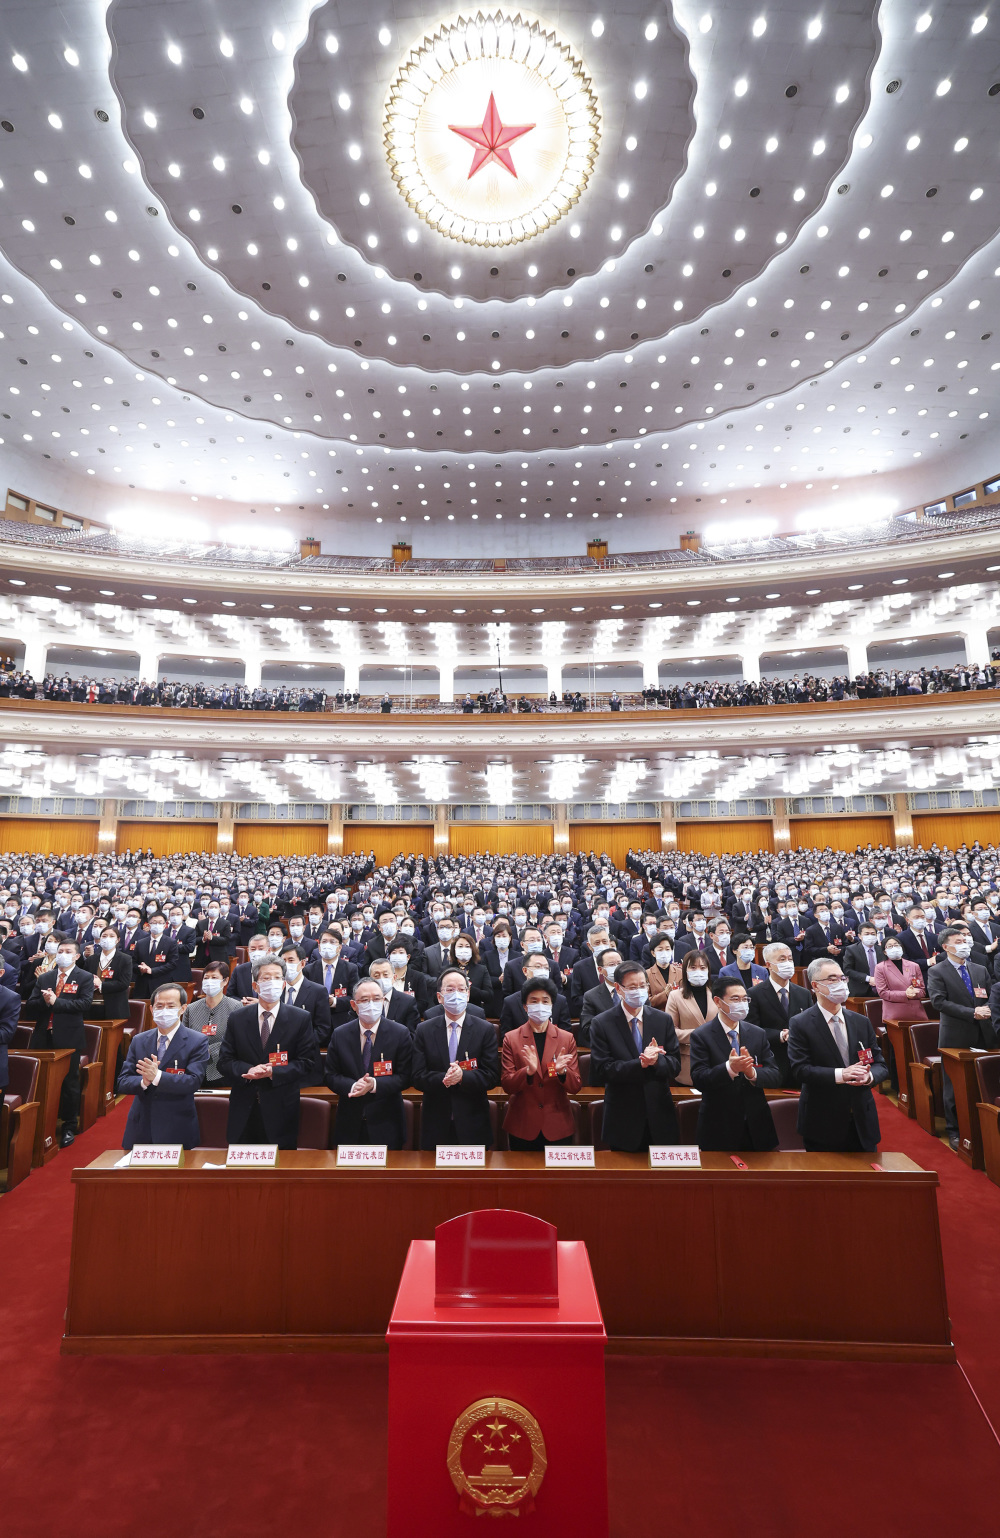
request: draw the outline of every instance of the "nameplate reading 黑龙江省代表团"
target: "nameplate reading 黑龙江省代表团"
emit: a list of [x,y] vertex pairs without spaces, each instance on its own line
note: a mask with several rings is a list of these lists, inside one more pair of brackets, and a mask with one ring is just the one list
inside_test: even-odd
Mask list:
[[652,1145],[649,1150],[650,1168],[701,1168],[700,1151],[699,1145]]
[[571,1145],[545,1147],[545,1169],[584,1168],[595,1169],[594,1145],[575,1146]]
[[486,1150],[484,1145],[438,1144],[436,1148],[436,1168],[485,1168],[486,1160]]
[[272,1168],[276,1166],[278,1149],[278,1145],[228,1145],[225,1168],[252,1167]]
[[127,1161],[123,1160],[116,1161],[116,1167],[141,1168],[175,1168],[179,1167],[183,1150],[182,1145],[134,1145]]
[[386,1168],[388,1145],[360,1144],[340,1144],[337,1150],[337,1167],[357,1167]]

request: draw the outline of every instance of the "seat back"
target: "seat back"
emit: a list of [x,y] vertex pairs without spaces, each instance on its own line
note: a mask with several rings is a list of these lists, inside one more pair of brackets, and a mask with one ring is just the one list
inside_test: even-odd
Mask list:
[[145,1028],[145,1022],[147,1001],[142,999],[130,999],[128,1003],[129,1013],[129,1022],[136,1032],[141,1031]]
[[675,1109],[677,1116],[679,1132],[679,1140],[680,1144],[693,1145],[697,1143],[697,1128],[698,1118],[702,1102],[701,1097],[690,1097],[686,1096],[675,1101]]
[[582,1051],[578,1053],[578,1063],[581,1082],[581,1086],[590,1086],[590,1071],[591,1055],[589,1051]]
[[212,1092],[196,1092],[194,1098],[199,1124],[199,1147],[214,1149],[223,1149],[228,1146],[227,1129],[229,1102],[229,1095]]
[[797,1130],[797,1122],[800,1096],[796,1095],[783,1096],[769,1099],[768,1103],[778,1138],[778,1151],[804,1151],[804,1145]]
[[33,1056],[21,1056],[11,1055],[8,1059],[9,1082],[6,1088],[6,1094],[19,1097],[21,1104],[36,1100],[40,1066],[38,1058]]
[[604,1100],[591,1102],[590,1109],[590,1141],[596,1149],[605,1149],[607,1146],[602,1139]]
[[310,1095],[300,1097],[300,1116],[298,1136],[298,1147],[302,1149],[326,1150],[330,1145],[331,1101],[323,1097]]
[[491,1099],[487,1102],[493,1150],[507,1149],[507,1140],[502,1128],[501,1105],[495,1100]]
[[915,1061],[924,1061],[929,1057],[938,1053],[939,1022],[935,1021],[910,1023],[909,1028],[909,1033],[913,1057]]
[[417,1146],[415,1140],[417,1128],[417,1119],[416,1115],[417,1105],[414,1100],[403,1098],[404,1117],[406,1129],[406,1135],[403,1146],[404,1150],[411,1151]]
[[864,1011],[872,1027],[877,1030],[883,1024],[883,1002],[879,997],[865,997],[863,1001]]
[[21,1023],[16,1026],[13,1037],[10,1044],[12,1048],[22,1050],[29,1048],[33,1031],[33,1025]]
[[977,1057],[976,1068],[980,1100],[988,1104],[1000,1105],[1000,1052]]
[[84,1022],[84,1029],[86,1045],[84,1056],[89,1063],[99,1062],[101,1046],[102,1024],[95,1022]]

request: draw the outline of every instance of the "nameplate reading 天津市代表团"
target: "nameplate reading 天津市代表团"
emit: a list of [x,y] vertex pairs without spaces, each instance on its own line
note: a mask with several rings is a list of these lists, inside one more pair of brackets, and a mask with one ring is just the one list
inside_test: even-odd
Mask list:
[[337,1150],[337,1167],[359,1167],[386,1168],[388,1145],[358,1144],[340,1144]]
[[440,1144],[436,1147],[436,1168],[485,1168],[486,1158],[486,1145]]
[[701,1168],[700,1151],[699,1145],[652,1145],[649,1150],[650,1168]]
[[275,1167],[277,1159],[278,1145],[228,1145],[226,1163],[226,1168],[245,1167]]
[[179,1167],[183,1150],[182,1145],[133,1145],[127,1167],[119,1163],[119,1167],[140,1168],[150,1168],[155,1167],[174,1168]]
[[594,1145],[575,1146],[550,1146],[545,1148],[545,1169],[560,1168],[595,1168]]

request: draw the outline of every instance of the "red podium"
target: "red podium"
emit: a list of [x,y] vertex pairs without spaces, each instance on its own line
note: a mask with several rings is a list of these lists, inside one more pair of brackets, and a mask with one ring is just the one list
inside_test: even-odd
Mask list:
[[467,1213],[437,1227],[435,1240],[411,1242],[389,1326],[389,1435],[388,1538],[462,1538],[476,1531],[469,1517],[518,1515],[517,1533],[555,1538],[608,1538],[604,1367],[605,1332],[584,1243],[557,1241],[555,1227],[528,1214],[493,1209]]

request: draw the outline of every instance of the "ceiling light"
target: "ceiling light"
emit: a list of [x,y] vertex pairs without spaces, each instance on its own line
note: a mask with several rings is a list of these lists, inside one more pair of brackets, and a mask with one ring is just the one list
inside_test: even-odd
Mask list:
[[57,113],[53,112],[48,114],[47,120],[50,126],[57,130],[61,130],[63,126],[62,120]]
[[713,23],[713,19],[710,14],[706,13],[700,18],[699,25],[699,29],[703,34],[707,34],[711,30]]
[[658,25],[654,22],[649,22],[645,28],[644,35],[647,41],[654,41],[658,34]]
[[935,95],[942,97],[950,91],[952,83],[950,79],[944,79],[937,84]]
[[605,25],[602,19],[597,18],[592,21],[591,28],[592,37],[599,38],[604,34]]
[[12,64],[19,72],[26,72],[28,68],[27,62],[21,54],[15,53],[12,57]]
[[909,152],[915,150],[919,145],[921,141],[920,136],[916,134],[912,134],[906,141],[906,148]]
[[637,100],[643,100],[647,94],[647,85],[645,81],[636,81],[633,86],[633,92]]
[[985,15],[981,15],[974,19],[971,26],[972,35],[976,35],[987,27],[988,17]]
[[756,38],[761,37],[765,32],[767,28],[767,20],[762,16],[754,20],[752,27],[752,35]]
[[182,62],[182,52],[178,45],[174,43],[169,43],[166,50],[168,59],[175,65],[180,65]]
[[63,54],[64,59],[71,67],[79,67],[79,54],[71,47],[65,47]]
[[253,103],[251,99],[246,97],[240,98],[240,108],[247,116],[253,112]]
[[220,51],[226,58],[231,58],[234,53],[234,43],[227,37],[223,36],[220,40],[219,45]]
[[815,40],[820,34],[822,30],[822,20],[819,18],[815,18],[808,23],[806,34],[809,40]]
[[745,77],[741,77],[734,83],[734,93],[737,97],[741,97],[745,95],[748,89],[748,82]]
[[931,13],[925,12],[916,20],[915,29],[918,33],[922,33],[930,27],[932,20]]

